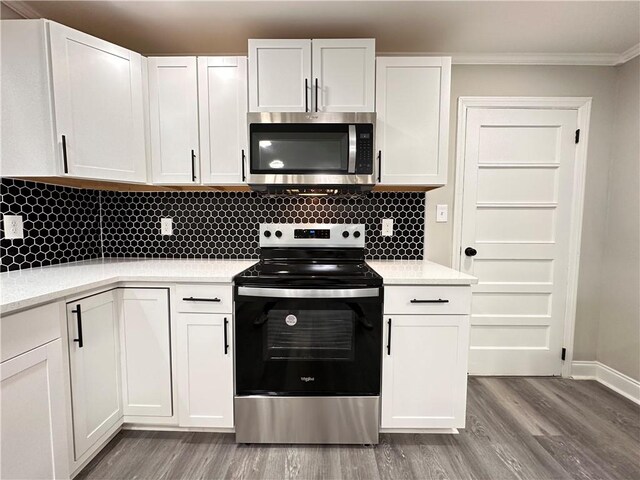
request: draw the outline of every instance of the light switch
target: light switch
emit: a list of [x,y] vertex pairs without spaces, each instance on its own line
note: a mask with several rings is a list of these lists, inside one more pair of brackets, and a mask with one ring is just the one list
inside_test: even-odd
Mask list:
[[382,236],[393,236],[393,219],[383,219],[382,222]]
[[172,218],[162,218],[161,221],[161,235],[163,235],[168,236],[173,235],[172,228]]
[[4,229],[4,239],[24,239],[23,222],[22,215],[3,215]]
[[436,222],[439,223],[446,223],[448,220],[448,205],[446,204],[440,204],[436,205]]

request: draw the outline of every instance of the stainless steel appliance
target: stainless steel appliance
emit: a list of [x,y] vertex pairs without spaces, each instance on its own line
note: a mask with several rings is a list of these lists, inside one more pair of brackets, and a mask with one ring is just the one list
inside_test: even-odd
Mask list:
[[235,277],[235,411],[236,441],[247,443],[333,443],[378,444],[379,404],[381,373],[383,288],[381,277],[364,262],[364,225],[331,225],[275,224],[260,226],[261,261]]
[[375,113],[248,113],[249,148],[249,168],[248,183],[256,190],[271,191],[316,192],[320,190],[366,190],[372,188],[375,183],[374,149]]

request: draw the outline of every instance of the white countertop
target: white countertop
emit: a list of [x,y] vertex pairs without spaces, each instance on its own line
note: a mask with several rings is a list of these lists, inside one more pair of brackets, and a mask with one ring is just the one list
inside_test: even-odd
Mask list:
[[[55,300],[118,282],[196,282],[229,283],[235,275],[254,264],[256,260],[165,259],[101,259],[9,272],[0,274],[0,313],[5,314],[21,309]],[[370,266],[383,277],[385,285],[469,285],[477,282],[476,278],[438,264],[426,261],[395,261],[366,261]]]
[[9,272],[0,274],[0,313],[5,314],[15,310],[55,300],[91,289],[122,281],[159,282],[197,282],[230,283],[235,275],[254,264],[257,260],[164,259],[101,259]]
[[374,260],[368,260],[367,263],[379,274],[383,277],[385,285],[469,285],[477,283],[477,278],[442,265],[428,261],[418,260],[390,260],[386,261]]

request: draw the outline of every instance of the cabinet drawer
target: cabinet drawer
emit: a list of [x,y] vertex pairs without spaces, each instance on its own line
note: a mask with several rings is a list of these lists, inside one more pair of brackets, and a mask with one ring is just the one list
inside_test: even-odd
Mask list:
[[30,309],[19,313],[11,314],[2,317],[1,326],[1,350],[0,361],[4,361],[61,337],[61,303],[52,303],[46,305]]
[[470,314],[471,288],[466,286],[385,286],[384,310],[385,314]]
[[176,288],[176,292],[178,312],[209,313],[232,313],[232,286],[229,284],[218,285],[208,284],[201,284],[199,285],[181,285]]

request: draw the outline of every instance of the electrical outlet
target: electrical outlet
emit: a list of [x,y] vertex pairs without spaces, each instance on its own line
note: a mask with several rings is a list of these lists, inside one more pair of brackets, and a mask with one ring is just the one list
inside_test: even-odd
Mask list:
[[4,239],[24,239],[23,222],[22,215],[3,215],[4,229]]
[[161,221],[161,235],[168,236],[173,235],[172,226],[172,218],[162,218]]
[[448,220],[448,205],[446,204],[440,204],[436,205],[436,222],[439,223],[446,223]]
[[382,236],[393,236],[393,219],[383,219],[382,222]]

